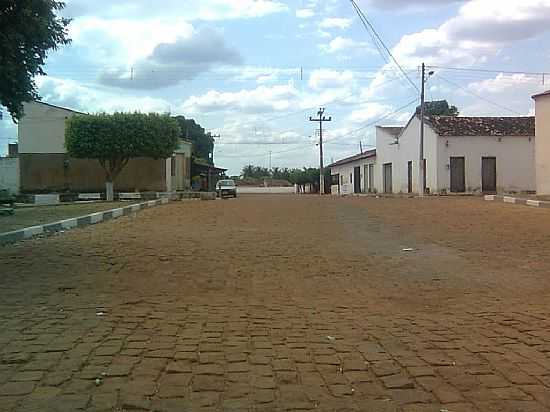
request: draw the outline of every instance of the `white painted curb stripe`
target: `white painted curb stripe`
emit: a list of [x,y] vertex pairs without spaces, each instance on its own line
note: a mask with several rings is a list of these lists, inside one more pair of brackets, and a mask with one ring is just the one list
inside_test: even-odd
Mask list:
[[484,198],[487,201],[494,201],[496,197],[495,195],[485,195]]
[[[106,213],[110,213],[113,219],[124,215],[124,208],[117,208],[74,218],[67,219],[42,225],[34,226],[0,234],[0,245],[17,242],[18,240],[31,238],[37,235],[43,234],[45,233],[44,226],[49,226],[48,234],[55,232],[55,228],[52,232],[52,227],[56,225],[60,226],[63,230],[67,230],[81,226],[98,223],[104,221],[104,217]],[[130,206],[132,212],[137,212],[146,207],[153,207],[157,205],[168,204],[170,199],[166,198],[156,200],[135,204]],[[79,225],[79,220],[89,219],[89,222],[83,222]]]
[[23,229],[24,231],[24,238],[28,238],[44,233],[44,229],[43,226],[34,226],[32,227],[31,227]]
[[526,205],[537,207],[540,207],[540,201],[534,200],[527,200],[526,203]]
[[112,212],[112,217],[113,219],[118,217],[123,216],[123,209],[121,208],[117,208],[119,209],[114,209],[110,212]]
[[63,220],[59,222],[61,225],[63,229],[71,229],[77,227],[78,224],[77,219],[78,218],[73,218],[69,219]]
[[516,198],[507,196],[506,195],[503,199],[504,202],[507,203],[515,204],[516,202]]
[[94,213],[89,215],[90,217],[90,222],[91,224],[95,224],[100,222],[103,221],[103,212],[97,212],[99,213]]

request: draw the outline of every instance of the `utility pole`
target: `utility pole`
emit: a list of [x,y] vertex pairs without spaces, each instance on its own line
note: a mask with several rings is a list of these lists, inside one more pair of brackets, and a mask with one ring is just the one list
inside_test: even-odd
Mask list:
[[363,142],[359,141],[360,151],[361,155],[363,152],[362,143]]
[[329,116],[328,118],[324,116],[325,108],[320,108],[317,114],[318,118],[309,117],[309,120],[313,122],[319,122],[319,137],[320,159],[320,187],[320,192],[321,197],[324,193],[324,178],[323,155],[323,143],[322,126],[323,122],[331,122],[333,117]]
[[[212,183],[213,183],[211,177],[211,168],[209,167],[208,179],[209,191],[210,191],[214,190],[215,192],[217,181],[213,186]],[[212,153],[211,151],[210,156],[211,164],[214,165],[214,150],[212,147]],[[215,135],[210,135],[212,139],[220,138],[222,136],[219,134]]]
[[421,74],[421,87],[420,122],[420,134],[419,157],[419,180],[418,184],[419,190],[419,196],[422,197],[424,196],[426,190],[425,181],[426,172],[425,168],[424,155],[424,134],[425,112],[425,87],[428,77],[432,76],[435,73],[431,70],[426,77],[426,67],[424,63],[422,63]]

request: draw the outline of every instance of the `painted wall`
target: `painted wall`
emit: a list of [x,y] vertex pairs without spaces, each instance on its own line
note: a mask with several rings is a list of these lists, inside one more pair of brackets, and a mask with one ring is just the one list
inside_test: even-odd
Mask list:
[[15,157],[0,157],[0,189],[8,189],[11,193],[15,194],[19,193],[19,188],[20,184],[19,177],[19,158]]
[[64,141],[65,119],[74,115],[76,113],[69,110],[49,106],[41,103],[32,102],[24,104],[24,117],[18,122],[18,133],[19,153],[65,153]]
[[[105,190],[105,173],[97,160],[79,159],[69,158],[64,154],[20,154],[20,183],[22,192],[56,192],[63,191],[86,192],[101,192]],[[115,182],[115,191],[167,191],[166,180],[166,159],[135,158],[129,161]]]
[[[398,139],[393,135],[389,133],[382,127],[376,127],[376,141],[377,157],[375,177],[375,185],[378,192],[383,193],[384,191],[383,165],[387,163],[392,163],[392,184],[394,193],[408,193],[408,162],[412,160],[412,174],[413,192],[418,192],[418,179],[419,175],[418,164],[419,155],[420,123],[419,117],[413,117],[401,135]],[[433,191],[437,186],[437,136],[429,126],[425,124],[424,143],[424,156],[426,159],[426,187]]]
[[482,157],[496,157],[497,183],[497,192],[517,192],[534,191],[536,187],[535,164],[535,138],[512,136],[498,138],[489,136],[469,136],[465,137],[440,137],[438,141],[438,177],[439,185],[438,190],[450,192],[450,157],[465,157],[465,174],[466,192],[480,192],[482,187]]
[[376,158],[372,158],[356,160],[342,165],[331,167],[331,175],[340,174],[340,185],[331,185],[331,194],[336,195],[348,195],[354,193],[354,168],[359,166],[361,171],[361,183],[360,181],[361,192],[366,193],[367,191],[368,173],[365,169],[365,165],[376,163]]
[[535,166],[536,170],[536,186],[537,194],[542,195],[550,195],[550,95],[542,95],[535,98],[536,133],[536,146],[535,150],[536,154]]

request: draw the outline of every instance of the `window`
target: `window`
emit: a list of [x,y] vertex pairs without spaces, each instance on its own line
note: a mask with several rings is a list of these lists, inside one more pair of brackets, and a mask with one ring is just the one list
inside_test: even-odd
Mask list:
[[337,185],[339,184],[339,180],[340,180],[339,174],[333,174],[335,175],[331,175],[331,184],[333,185]]
[[176,159],[174,155],[172,158],[171,156],[171,176],[176,176]]

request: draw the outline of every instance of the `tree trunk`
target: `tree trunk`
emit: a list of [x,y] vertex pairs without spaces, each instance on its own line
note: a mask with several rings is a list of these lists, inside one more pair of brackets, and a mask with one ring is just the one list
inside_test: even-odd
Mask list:
[[114,192],[113,181],[106,180],[106,200],[110,202],[114,201]]

